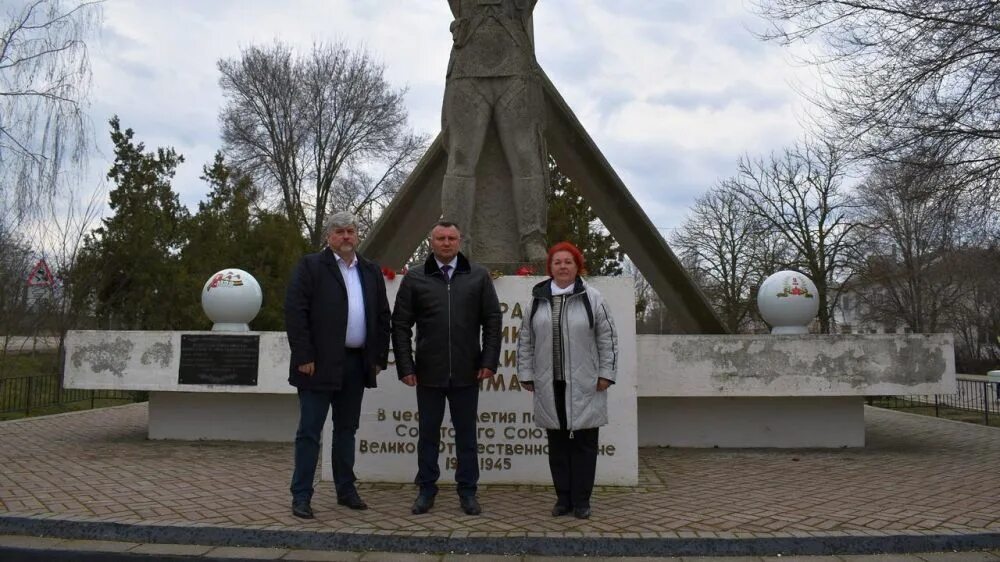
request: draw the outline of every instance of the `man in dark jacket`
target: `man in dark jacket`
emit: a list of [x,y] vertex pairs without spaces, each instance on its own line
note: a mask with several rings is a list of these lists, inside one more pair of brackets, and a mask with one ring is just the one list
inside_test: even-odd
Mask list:
[[[461,507],[466,514],[477,515],[482,512],[476,496],[479,471],[477,452],[477,429],[479,381],[494,376],[499,362],[502,319],[498,299],[489,273],[484,267],[470,262],[459,252],[461,233],[457,225],[450,222],[439,222],[433,229],[429,240],[432,253],[422,266],[411,269],[400,284],[392,317],[392,334],[394,354],[399,377],[405,384],[416,387],[419,416],[418,470],[415,480],[420,490],[411,510],[415,514],[426,513],[433,505],[440,473],[438,459],[442,421],[447,400],[455,432],[457,467],[455,476]],[[412,348],[412,326],[417,325],[416,363]]]
[[332,459],[334,481],[339,504],[354,509],[368,509],[356,490],[354,470],[355,434],[358,427],[364,388],[376,388],[376,375],[387,366],[390,331],[390,315],[385,284],[380,268],[355,252],[358,243],[357,222],[353,214],[342,212],[330,216],[325,227],[326,247],[321,252],[304,256],[297,265],[286,292],[285,319],[291,354],[289,382],[298,389],[300,420],[295,441],[295,464],[291,486],[293,515],[303,518],[314,518],[311,506],[313,483],[320,447],[320,437],[329,409],[333,408]]

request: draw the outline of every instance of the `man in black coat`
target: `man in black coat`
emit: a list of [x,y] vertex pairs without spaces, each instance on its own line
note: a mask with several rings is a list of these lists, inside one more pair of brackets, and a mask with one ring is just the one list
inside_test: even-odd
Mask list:
[[333,408],[332,461],[334,481],[339,504],[354,509],[368,509],[356,490],[354,470],[355,434],[358,427],[364,388],[376,388],[376,375],[387,366],[390,331],[390,313],[383,276],[379,267],[356,253],[358,243],[357,222],[353,214],[342,212],[330,216],[325,227],[326,246],[321,252],[304,256],[297,265],[287,289],[285,304],[285,322],[291,353],[289,382],[298,389],[300,419],[295,441],[295,464],[291,486],[293,515],[303,518],[313,518],[311,503],[314,477],[320,449],[320,437],[329,409]]
[[[416,387],[419,421],[417,485],[420,491],[411,511],[415,514],[425,513],[432,507],[438,490],[436,483],[440,475],[438,457],[444,408],[447,400],[455,432],[457,465],[455,476],[461,507],[466,514],[477,515],[482,512],[476,496],[479,473],[477,450],[477,429],[479,381],[494,376],[499,362],[502,316],[491,276],[484,266],[469,262],[459,251],[461,236],[458,226],[450,222],[439,222],[433,229],[429,240],[432,253],[422,266],[411,269],[400,284],[392,317],[392,340],[398,376],[405,384]],[[417,326],[416,363],[411,345],[413,324]]]

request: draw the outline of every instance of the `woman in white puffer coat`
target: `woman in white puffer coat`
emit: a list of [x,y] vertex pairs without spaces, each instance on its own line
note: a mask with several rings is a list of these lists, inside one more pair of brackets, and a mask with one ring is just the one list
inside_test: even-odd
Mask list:
[[557,498],[551,514],[557,517],[571,512],[579,519],[589,518],[591,513],[590,499],[595,479],[599,428],[607,423],[607,389],[615,382],[617,363],[617,336],[611,315],[600,293],[581,279],[586,267],[581,252],[569,242],[561,242],[548,250],[547,272],[551,277],[533,287],[531,302],[525,311],[518,340],[517,364],[520,384],[533,393],[535,424],[547,430],[550,468]]

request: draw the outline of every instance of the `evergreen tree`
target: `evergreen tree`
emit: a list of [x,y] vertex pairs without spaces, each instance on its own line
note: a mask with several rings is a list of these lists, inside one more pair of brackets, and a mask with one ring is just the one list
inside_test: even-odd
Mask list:
[[294,266],[303,255],[311,250],[309,242],[298,227],[281,212],[261,212],[256,215],[251,235],[253,252],[249,270],[260,283],[263,293],[263,304],[260,312],[251,325],[254,330],[284,330],[284,295]]
[[249,249],[250,207],[254,195],[251,181],[245,177],[241,177],[226,165],[221,154],[217,153],[212,164],[203,166],[202,180],[208,183],[210,190],[206,200],[199,202],[197,212],[188,223],[186,244],[181,252],[182,274],[178,281],[183,288],[178,305],[183,311],[185,329],[210,329],[210,322],[201,309],[200,299],[203,286],[212,274],[224,268],[240,268],[250,271],[245,259],[251,254]]
[[209,321],[200,308],[200,295],[204,284],[212,274],[224,268],[238,268],[250,272],[261,286],[264,297],[261,310],[251,325],[254,330],[282,330],[284,291],[291,271],[298,258],[308,250],[307,242],[297,227],[280,213],[254,212],[261,194],[250,177],[227,165],[221,153],[217,153],[212,165],[203,167],[203,178],[211,188],[206,201],[201,202],[197,213],[190,222],[188,242],[182,253],[185,274],[183,299],[189,326],[209,328]]
[[112,216],[102,219],[102,225],[86,238],[80,266],[95,283],[91,296],[99,320],[102,326],[131,329],[164,329],[179,328],[180,310],[176,305],[180,292],[178,280],[180,272],[179,253],[184,243],[184,225],[189,213],[180,203],[170,184],[177,166],[185,159],[172,148],[160,148],[153,152],[145,152],[144,143],[135,143],[133,129],[122,130],[116,115],[110,122],[115,161],[107,176],[116,186],[109,194]]
[[621,275],[623,271],[623,262],[624,254],[615,240],[604,228],[596,214],[567,176],[562,173],[554,159],[550,156],[548,161],[550,190],[548,196],[548,216],[547,239],[549,246],[562,241],[568,241],[576,245],[583,253],[590,275]]

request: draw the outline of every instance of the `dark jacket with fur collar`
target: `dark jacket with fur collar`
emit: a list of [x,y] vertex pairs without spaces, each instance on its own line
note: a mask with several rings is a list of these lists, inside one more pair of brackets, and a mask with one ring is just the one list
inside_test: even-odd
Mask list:
[[[429,256],[423,266],[411,269],[400,284],[392,316],[392,340],[397,371],[400,378],[416,373],[419,385],[441,387],[450,385],[464,386],[477,384],[476,374],[480,368],[488,368],[495,372],[499,362],[502,318],[498,300],[490,274],[483,266],[472,263],[459,252],[456,268],[449,283],[440,269],[433,255]],[[415,360],[412,343],[413,325],[417,327]]]

